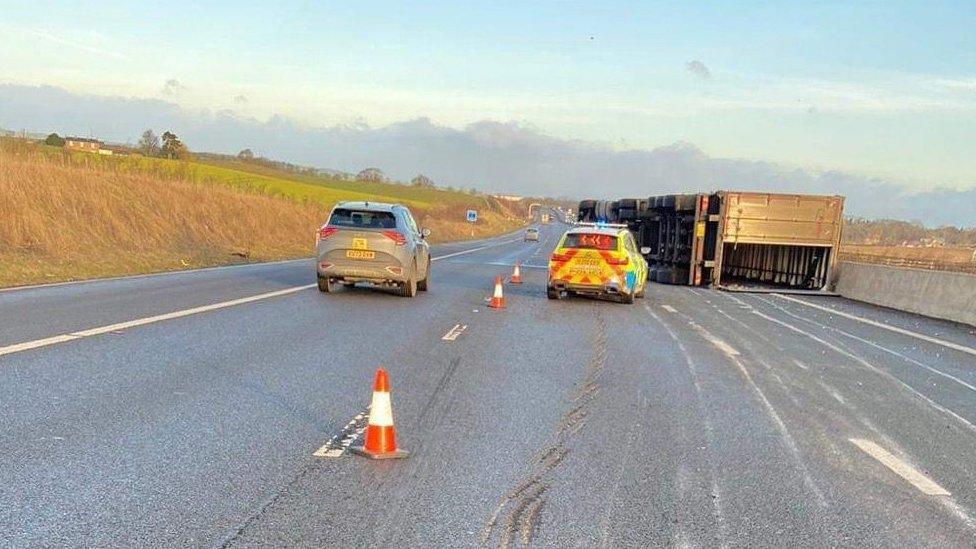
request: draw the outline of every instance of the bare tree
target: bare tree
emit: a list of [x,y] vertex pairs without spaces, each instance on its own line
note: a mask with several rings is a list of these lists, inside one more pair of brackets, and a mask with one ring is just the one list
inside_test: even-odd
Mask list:
[[143,133],[138,142],[137,148],[146,156],[158,156],[160,149],[160,139],[151,129],[147,129]]
[[357,174],[356,179],[357,181],[366,182],[383,182],[386,180],[386,176],[380,168],[370,167],[362,170]]
[[254,153],[248,148],[242,150],[238,153],[237,157],[242,160],[250,160],[254,159]]
[[411,185],[418,187],[433,187],[434,183],[431,179],[421,173],[411,180]]

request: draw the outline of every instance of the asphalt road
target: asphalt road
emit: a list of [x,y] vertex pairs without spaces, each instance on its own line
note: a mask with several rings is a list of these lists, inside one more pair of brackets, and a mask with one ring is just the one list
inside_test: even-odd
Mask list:
[[[543,266],[562,225],[544,226],[542,243],[525,243],[510,236],[485,242],[436,246],[431,290],[411,300],[359,287],[326,296],[313,289],[314,267],[306,260],[0,292],[0,546],[188,546],[467,547],[487,546],[974,547],[976,534],[976,336],[970,328],[833,298],[741,294],[654,284],[634,306],[584,299],[547,301]],[[375,462],[341,452],[341,439],[369,403],[373,371],[380,365],[390,372],[399,443],[412,453],[406,460]],[[516,260],[524,262],[523,285],[506,285],[506,310],[485,308],[492,280]],[[441,339],[458,324],[467,327],[453,340]],[[324,445],[335,457],[315,457]]]

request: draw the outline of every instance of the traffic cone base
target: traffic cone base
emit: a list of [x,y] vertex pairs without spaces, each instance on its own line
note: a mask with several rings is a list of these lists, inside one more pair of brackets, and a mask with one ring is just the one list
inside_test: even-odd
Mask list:
[[409,453],[408,451],[400,449],[395,450],[391,452],[379,453],[373,453],[366,450],[361,446],[351,446],[349,451],[357,455],[376,460],[404,458],[408,457]]

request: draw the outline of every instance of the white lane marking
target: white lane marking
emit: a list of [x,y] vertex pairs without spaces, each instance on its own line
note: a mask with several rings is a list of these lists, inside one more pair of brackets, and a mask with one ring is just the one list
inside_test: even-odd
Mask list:
[[[828,507],[828,503],[819,487],[814,480],[808,468],[800,450],[788,428],[764,392],[754,380],[736,350],[726,344],[727,349],[723,350],[731,362],[733,362],[744,378],[759,398],[767,413],[776,426],[787,449],[792,455],[806,486],[815,496],[819,505],[824,508]],[[717,346],[723,342],[704,328],[693,321],[689,321],[690,325],[704,338]],[[735,354],[729,354],[729,349]]]
[[467,325],[456,324],[453,328],[446,333],[441,339],[447,341],[454,341],[467,329]]
[[939,404],[889,372],[878,367],[864,359],[847,351],[842,348],[786,322],[764,314],[757,310],[753,309],[753,314],[805,336],[830,349],[859,363],[879,375],[888,379],[943,413],[952,417],[964,424],[968,429],[976,431],[976,426],[972,423],[958,414]]
[[365,430],[368,421],[371,405],[364,411],[358,414],[346,424],[343,429],[317,450],[313,454],[314,457],[325,457],[330,458],[337,457],[341,457],[346,451],[362,434]]
[[36,348],[125,329],[225,308],[238,305],[290,294],[315,287],[317,284],[309,284],[232,300],[134,320],[94,328],[22,343],[0,347],[0,356]]
[[670,305],[664,304],[660,306],[665,310],[670,313],[677,313],[677,309],[676,309]]
[[315,258],[310,256],[303,258],[263,262],[259,262],[217,266],[142,274],[107,277],[28,285],[0,288],[0,293],[37,289],[44,289],[83,284],[107,282],[126,280],[136,280],[166,276],[190,275],[201,272],[216,271],[249,267],[258,267],[300,262],[308,262],[314,265]]
[[893,455],[883,448],[869,440],[852,438],[848,440],[866,453],[909,482],[924,494],[936,496],[950,496],[949,492],[932,480],[907,463]]
[[[696,406],[698,410],[698,414],[704,426],[706,446],[702,450],[714,448],[715,444],[715,429],[708,413],[704,406],[704,392],[700,383],[698,370],[690,354],[675,332],[646,303],[644,307],[651,317],[661,325],[682,353],[691,376],[696,394]],[[718,482],[719,476],[714,459],[706,459],[709,468],[711,484],[713,513],[719,528],[719,547],[725,548],[730,545],[726,541],[728,534],[725,516],[722,503],[725,499],[725,495]]]
[[[82,338],[173,319],[280,296],[289,294],[311,288],[317,284],[309,284],[228,301],[129,321],[94,328],[0,347],[0,356],[51,345]],[[462,251],[430,259],[433,261],[469,253],[514,242],[519,239],[515,239]],[[241,267],[240,266],[217,267],[217,268]],[[179,274],[177,273],[156,273],[160,274]],[[144,277],[153,275],[139,275]]]
[[970,390],[976,392],[976,386],[973,385],[957,377],[932,367],[915,359],[897,351],[860,337],[841,329],[831,326],[824,325],[809,319],[801,317],[769,301],[759,298],[765,303],[791,317],[817,326],[822,326],[833,331],[865,344],[898,357],[917,366],[921,367],[932,373],[946,378],[965,387]]
[[800,299],[780,294],[773,294],[782,299],[820,310],[846,318],[854,320],[890,331],[922,340],[927,342],[936,344],[972,355],[976,356],[976,348],[973,348],[916,332],[895,326],[888,325],[880,322],[837,310],[832,308],[810,303]]
[[[230,265],[222,265],[207,267],[150,273],[99,278],[17,286],[0,288],[0,293],[37,289],[42,289],[82,284],[106,282],[125,280],[135,280],[165,276],[171,276],[190,275],[194,273],[251,267],[257,267],[299,262],[306,262],[314,263],[316,257],[310,256],[302,258]],[[501,243],[487,246],[473,250],[464,251],[459,253],[466,253],[519,240],[515,239]],[[433,262],[442,258],[432,258]]]
[[430,261],[436,261],[448,258],[467,254],[486,249],[500,246],[511,243],[520,241],[520,239],[513,239],[497,243],[478,247],[448,254],[436,257],[432,257]]
[[12,345],[0,348],[0,355],[9,354],[68,341],[78,339],[79,336],[68,334],[64,334],[47,338]]
[[689,324],[714,346],[723,352],[723,353],[732,358],[740,356],[740,353],[734,348],[726,342],[714,336],[709,332],[694,322],[690,322]]
[[808,366],[804,364],[804,363],[797,359],[793,358],[792,360],[795,365],[800,368],[804,370],[809,370]]

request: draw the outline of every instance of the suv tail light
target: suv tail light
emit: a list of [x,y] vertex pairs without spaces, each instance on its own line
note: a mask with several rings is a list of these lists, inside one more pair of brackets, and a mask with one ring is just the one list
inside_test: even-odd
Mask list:
[[606,258],[605,260],[608,265],[627,265],[629,262],[629,258],[626,256],[621,259],[610,257]]
[[384,236],[394,241],[398,245],[406,245],[406,237],[401,233],[395,230],[385,230],[381,232]]
[[318,230],[316,237],[316,242],[327,239],[338,231],[338,228],[334,227],[327,226],[323,226]]
[[571,260],[571,255],[558,253],[553,253],[550,258],[553,262],[565,262]]

